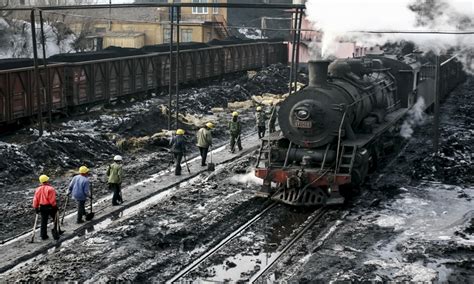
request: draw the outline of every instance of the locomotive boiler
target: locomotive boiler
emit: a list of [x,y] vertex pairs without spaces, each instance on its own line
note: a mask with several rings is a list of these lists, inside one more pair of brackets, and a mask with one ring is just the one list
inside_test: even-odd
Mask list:
[[406,57],[402,60],[381,56],[373,56],[360,58],[340,59],[331,62],[322,60],[308,62],[309,78],[309,86],[291,95],[279,105],[278,120],[280,131],[272,133],[263,139],[254,175],[264,180],[258,195],[265,196],[293,205],[314,205],[343,203],[345,195],[362,183],[368,173],[375,165],[379,157],[395,144],[399,136],[399,122],[414,103],[417,95],[420,65],[414,57]]

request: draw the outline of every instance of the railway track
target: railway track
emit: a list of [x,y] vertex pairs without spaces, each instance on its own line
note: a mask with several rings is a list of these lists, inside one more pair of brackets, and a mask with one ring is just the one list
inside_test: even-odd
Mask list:
[[[265,208],[246,223],[234,231],[228,236],[216,245],[205,252],[201,256],[172,277],[165,283],[181,283],[189,281],[193,281],[196,279],[188,279],[191,273],[201,265],[205,264],[214,255],[221,251],[227,246],[232,246],[232,241],[243,234],[247,230],[252,227],[256,227],[259,221],[263,220],[265,216],[270,214],[271,210],[276,208],[277,203],[273,203]],[[275,263],[279,261],[284,254],[310,229],[328,212],[329,207],[325,206],[317,209],[308,216],[288,238],[285,238],[286,244],[273,255],[270,257],[270,261],[266,263],[266,265],[250,278],[250,282],[254,282],[271,268]],[[230,281],[236,280],[235,278]]]
[[[0,245],[0,252],[4,257],[0,264],[0,275],[26,263],[36,257],[46,255],[55,247],[61,246],[62,243],[66,243],[80,235],[90,228],[92,228],[96,231],[106,227],[112,220],[116,219],[117,214],[125,214],[131,216],[143,208],[159,201],[161,197],[171,193],[174,189],[179,187],[206,172],[206,169],[198,165],[200,157],[197,155],[188,161],[192,173],[181,176],[177,179],[172,173],[172,167],[157,174],[147,180],[141,182],[126,189],[124,192],[132,192],[134,188],[139,188],[139,193],[135,196],[123,197],[130,201],[125,205],[120,207],[108,206],[108,202],[102,202],[109,197],[100,198],[94,205],[96,216],[93,220],[83,225],[78,225],[73,222],[75,215],[74,211],[68,212],[65,218],[65,224],[64,228],[66,232],[58,241],[48,242],[40,242],[30,243],[31,230],[25,231],[13,237],[3,241]],[[258,148],[255,146],[249,147],[236,155],[232,155],[225,151],[225,147],[226,143],[223,143],[213,151],[222,153],[220,159],[214,158],[217,164],[216,171],[218,171],[230,163],[251,153]],[[250,139],[249,144],[257,144],[251,141],[255,140],[255,132],[244,135],[244,139]],[[39,230],[37,226],[36,235]]]

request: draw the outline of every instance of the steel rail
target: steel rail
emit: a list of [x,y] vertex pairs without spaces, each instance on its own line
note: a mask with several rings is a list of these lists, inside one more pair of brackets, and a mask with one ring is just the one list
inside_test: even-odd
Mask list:
[[303,4],[261,4],[239,3],[134,3],[132,4],[116,4],[112,5],[106,4],[82,5],[71,5],[49,6],[40,6],[9,8],[1,8],[5,11],[29,11],[33,9],[44,10],[70,10],[93,9],[102,9],[119,8],[123,9],[130,8],[155,8],[163,7],[167,8],[174,7],[192,7],[225,8],[233,8],[256,9],[304,9],[307,7]]
[[259,213],[251,219],[241,226],[220,242],[205,253],[203,254],[197,259],[183,269],[172,278],[165,282],[170,284],[176,282],[195,268],[207,259],[223,246],[227,244],[231,241],[237,236],[252,225],[263,217],[266,213],[277,205],[277,203],[273,202],[265,208]]
[[249,283],[254,283],[264,274],[277,262],[281,259],[281,258],[307,231],[312,228],[314,224],[322,218],[328,210],[328,207],[322,207],[315,212],[310,216],[311,220],[304,225],[304,226],[277,254],[268,264],[250,279]]

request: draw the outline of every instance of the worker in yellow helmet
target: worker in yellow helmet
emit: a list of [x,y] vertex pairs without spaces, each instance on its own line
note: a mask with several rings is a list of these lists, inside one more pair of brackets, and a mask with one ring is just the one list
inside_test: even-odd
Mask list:
[[[37,214],[41,214],[41,224],[40,235],[42,240],[48,239],[47,229],[48,219],[50,215],[56,224],[55,218],[57,218],[57,210],[56,192],[54,188],[50,185],[49,181],[49,177],[46,175],[41,175],[39,178],[40,186],[36,189],[33,201],[33,207],[36,211]],[[56,240],[59,237],[55,230],[57,230],[56,226],[53,230],[53,236]]]
[[265,126],[267,117],[266,119],[265,111],[264,113],[261,106],[259,106],[256,108],[256,112],[255,114],[257,130],[259,139],[263,138],[265,134],[266,128]]
[[228,126],[230,134],[230,149],[231,153],[235,153],[235,143],[236,145],[236,142],[240,152],[242,150],[241,141],[241,137],[240,139],[241,133],[241,125],[238,116],[239,116],[238,112],[234,111],[232,114],[232,119],[229,123]]
[[85,207],[85,203],[88,197],[90,197],[90,184],[88,176],[90,170],[85,166],[81,166],[79,169],[79,174],[73,177],[69,185],[68,190],[69,194],[72,194],[72,197],[76,200],[78,205],[77,222],[79,224],[84,222],[82,217],[86,215]]
[[181,165],[182,159],[185,154],[186,149],[185,146],[185,142],[184,137],[185,131],[182,129],[177,129],[176,134],[176,135],[172,137],[171,142],[170,140],[171,152],[173,153],[176,164],[175,167],[175,175],[179,176],[180,174],[181,176]]
[[209,148],[210,147],[212,146],[212,136],[211,131],[214,127],[214,123],[208,122],[205,126],[198,130],[196,134],[197,141],[197,145],[200,151],[201,158],[202,158],[201,162],[201,166],[206,166],[206,160]]

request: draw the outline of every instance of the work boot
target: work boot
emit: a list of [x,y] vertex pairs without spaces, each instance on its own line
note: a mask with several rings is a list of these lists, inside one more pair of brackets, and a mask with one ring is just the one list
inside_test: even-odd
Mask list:
[[41,236],[42,241],[43,240],[45,240],[49,239],[49,236],[48,235],[44,236]]
[[77,220],[77,222],[75,223],[80,224],[84,223],[84,220],[80,219],[81,220]]

